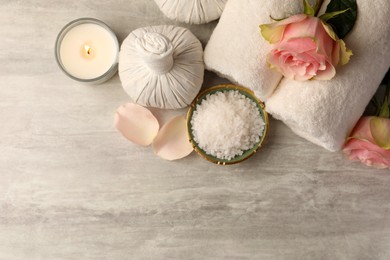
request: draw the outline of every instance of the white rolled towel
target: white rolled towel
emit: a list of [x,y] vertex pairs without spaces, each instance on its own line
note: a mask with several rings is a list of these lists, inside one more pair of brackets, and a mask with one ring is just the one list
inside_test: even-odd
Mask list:
[[[345,39],[347,45],[354,53],[349,64],[337,68],[337,75],[330,81],[312,81],[300,82],[284,78],[279,85],[276,90],[266,103],[267,110],[276,118],[281,120],[299,135],[331,151],[341,150],[345,140],[360,117],[363,113],[365,108],[376,91],[390,65],[390,24],[387,19],[390,15],[390,0],[377,0],[375,1],[358,1],[358,17],[354,28]],[[329,2],[325,1],[324,6]]]
[[219,75],[228,79],[232,82],[252,89],[259,98],[264,101],[270,96],[283,76],[280,73],[270,69],[266,63],[266,58],[267,54],[273,47],[263,39],[260,33],[259,24],[270,23],[270,15],[275,18],[281,18],[289,15],[298,13],[303,10],[302,1],[278,0],[269,0],[265,1],[253,0],[229,0],[226,5],[219,22],[212,35],[205,49],[204,58],[206,69],[216,72]]

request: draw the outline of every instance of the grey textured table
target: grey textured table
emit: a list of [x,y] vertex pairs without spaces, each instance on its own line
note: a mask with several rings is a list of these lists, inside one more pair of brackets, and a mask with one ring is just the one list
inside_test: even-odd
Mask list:
[[[183,160],[168,162],[154,156],[151,148],[140,148],[126,141],[113,127],[113,116],[116,108],[128,100],[117,75],[107,83],[97,86],[82,86],[67,78],[56,65],[53,53],[54,42],[58,32],[67,22],[80,17],[96,17],[108,23],[118,35],[120,42],[132,30],[141,26],[172,23],[161,14],[152,0],[101,1],[83,0],[78,1],[40,0],[30,1],[0,0],[0,121],[0,259],[390,259],[390,171],[375,170],[347,160],[342,153],[331,153],[295,135],[282,123],[272,119],[269,138],[261,152],[242,164],[226,167],[214,165],[193,154]],[[189,26],[193,32],[205,43],[215,25]],[[204,88],[222,81],[208,72]],[[172,112],[155,111],[163,122]]]

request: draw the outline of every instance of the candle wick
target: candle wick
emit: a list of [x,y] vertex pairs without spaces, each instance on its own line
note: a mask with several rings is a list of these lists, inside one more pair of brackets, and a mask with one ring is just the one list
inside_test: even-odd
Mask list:
[[85,49],[87,54],[90,55],[91,54],[91,50],[90,46],[86,45],[84,47]]

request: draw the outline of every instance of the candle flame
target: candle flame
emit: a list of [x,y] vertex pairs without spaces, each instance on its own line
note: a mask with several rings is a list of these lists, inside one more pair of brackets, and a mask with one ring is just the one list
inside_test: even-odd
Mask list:
[[84,48],[87,54],[90,55],[91,53],[91,47],[88,45],[84,45]]

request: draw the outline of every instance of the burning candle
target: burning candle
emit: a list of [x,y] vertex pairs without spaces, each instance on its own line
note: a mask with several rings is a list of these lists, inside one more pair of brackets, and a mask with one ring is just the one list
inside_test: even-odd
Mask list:
[[78,81],[86,83],[101,83],[109,79],[116,73],[118,65],[119,44],[116,36],[112,30],[104,23],[98,20],[91,18],[83,18],[72,21],[62,29],[57,38],[55,52],[57,62],[61,69],[71,78]]

